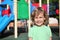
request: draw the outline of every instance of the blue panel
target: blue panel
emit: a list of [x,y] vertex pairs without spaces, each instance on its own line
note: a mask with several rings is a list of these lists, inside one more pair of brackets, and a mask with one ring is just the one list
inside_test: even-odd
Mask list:
[[10,6],[11,12],[10,16],[8,17],[7,15],[1,16],[1,14],[2,8],[0,6],[0,32],[2,32],[7,26],[10,21],[14,19],[14,15],[13,11],[14,13],[13,8],[13,1],[9,0],[5,0],[0,4],[8,4]]
[[6,28],[8,24],[12,19],[14,17],[13,13],[12,15],[11,13],[9,18],[7,15],[4,15],[0,20],[0,32],[1,32]]
[[32,6],[32,3],[30,3],[30,13],[32,13],[35,8],[35,6]]

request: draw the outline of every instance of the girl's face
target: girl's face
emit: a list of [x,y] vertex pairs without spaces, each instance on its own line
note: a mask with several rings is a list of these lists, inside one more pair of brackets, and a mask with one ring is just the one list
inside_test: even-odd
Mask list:
[[40,15],[35,15],[34,22],[35,24],[39,26],[43,25],[45,18],[43,14],[43,13],[38,14]]

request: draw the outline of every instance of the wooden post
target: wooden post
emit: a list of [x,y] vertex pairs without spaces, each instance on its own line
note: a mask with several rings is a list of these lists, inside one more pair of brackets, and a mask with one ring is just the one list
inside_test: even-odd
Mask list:
[[30,28],[30,18],[31,20],[30,15],[30,0],[28,2],[29,8],[28,6],[29,10],[29,15],[28,26],[28,31]]
[[13,37],[17,38],[17,33],[18,35],[17,28],[17,0],[14,0],[14,9],[15,21],[14,33],[15,36]]
[[42,7],[42,0],[39,0],[39,7]]
[[47,0],[47,12],[49,16],[49,0]]
[[60,36],[60,0],[59,1],[59,38]]
[[[7,27],[7,30],[9,30],[9,24]],[[7,3],[7,10],[9,6]]]
[[0,4],[1,4],[1,0],[0,0]]

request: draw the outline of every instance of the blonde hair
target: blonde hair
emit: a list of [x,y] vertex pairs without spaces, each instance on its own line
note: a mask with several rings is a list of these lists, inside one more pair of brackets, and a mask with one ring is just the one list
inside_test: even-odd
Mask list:
[[33,24],[32,25],[34,24],[34,18],[37,14],[37,17],[42,11],[45,18],[44,23],[44,25],[47,25],[48,23],[48,16],[46,11],[40,7],[37,8],[33,11],[31,15],[31,19]]

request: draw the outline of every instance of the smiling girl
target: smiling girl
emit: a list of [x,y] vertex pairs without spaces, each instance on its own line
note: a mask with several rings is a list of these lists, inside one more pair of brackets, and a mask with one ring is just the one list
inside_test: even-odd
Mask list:
[[39,7],[33,11],[31,15],[31,19],[33,23],[31,28],[30,28],[28,33],[29,37],[29,40],[52,40],[52,34],[49,26],[47,26],[48,24],[48,16],[46,12],[47,11],[45,11],[40,7]]

